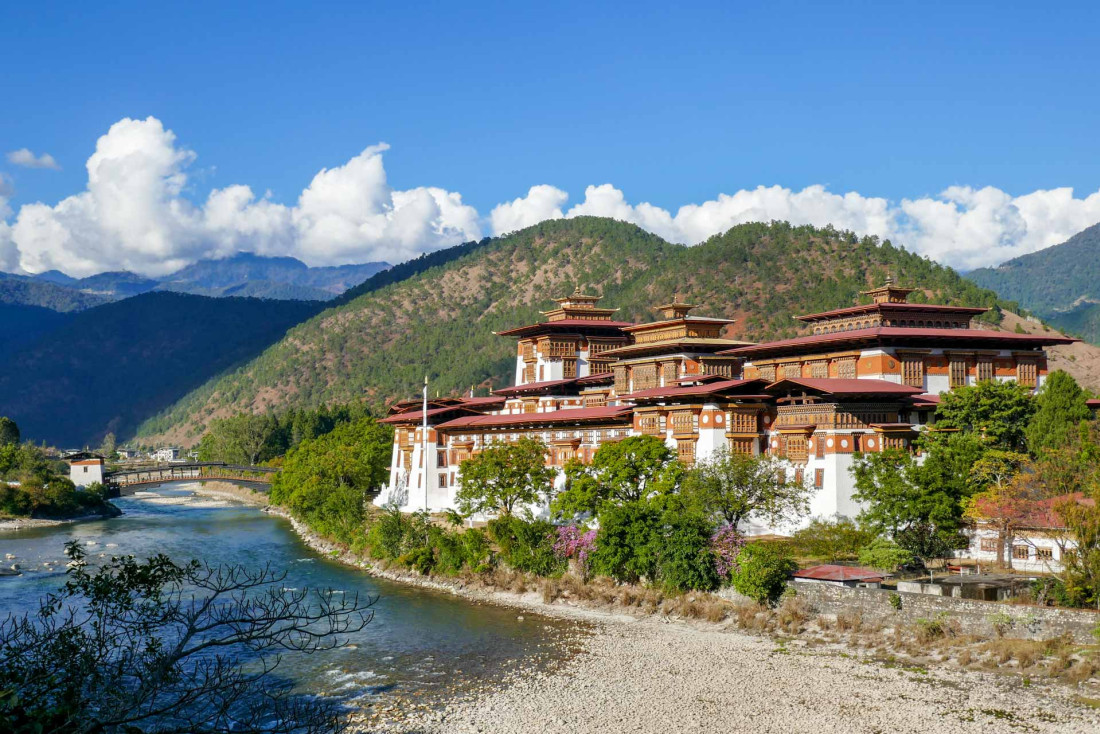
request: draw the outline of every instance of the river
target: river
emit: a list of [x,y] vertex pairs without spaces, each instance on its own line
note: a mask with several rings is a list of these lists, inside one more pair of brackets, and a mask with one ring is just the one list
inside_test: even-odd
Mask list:
[[337,563],[313,551],[298,538],[287,521],[243,504],[194,496],[194,485],[169,483],[137,496],[114,500],[124,514],[118,518],[52,527],[0,532],[0,558],[13,554],[3,565],[20,564],[22,576],[0,578],[0,615],[35,610],[41,597],[61,584],[64,577],[64,544],[72,538],[85,545],[90,562],[113,555],[132,554],[140,559],[161,552],[180,562],[193,558],[213,564],[271,565],[288,573],[283,585],[290,588],[331,588],[350,594],[377,596],[372,623],[350,638],[350,646],[320,654],[289,656],[278,670],[310,690],[338,696],[379,709],[392,706],[433,705],[457,693],[471,692],[499,680],[514,669],[534,670],[555,665],[566,657],[577,625],[499,606],[471,602],[451,595],[390,582]]

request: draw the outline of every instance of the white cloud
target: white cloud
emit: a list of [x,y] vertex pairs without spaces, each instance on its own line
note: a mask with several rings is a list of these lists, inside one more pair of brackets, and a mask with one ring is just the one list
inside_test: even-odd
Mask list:
[[53,206],[37,203],[22,206],[6,237],[18,250],[18,265],[31,273],[56,268],[77,276],[113,269],[125,269],[153,276],[167,274],[200,258],[221,257],[242,249],[268,255],[294,255],[313,265],[384,260],[398,262],[441,247],[481,237],[480,221],[476,210],[462,203],[460,194],[426,186],[399,192],[389,187],[381,157],[387,145],[371,146],[341,166],[320,171],[292,207],[276,203],[267,194],[258,199],[248,186],[234,185],[211,191],[203,205],[196,206],[183,196],[187,167],[196,154],[177,145],[175,135],[154,117],[143,120],[122,119],[97,141],[95,153],[88,159],[88,189]]
[[[569,209],[564,216],[595,215],[631,222],[670,241],[693,245],[743,222],[782,220],[795,224],[828,225],[866,235],[876,235],[938,261],[962,269],[991,265],[1065,241],[1077,232],[1100,221],[1100,190],[1083,199],[1074,198],[1072,189],[1042,190],[1016,197],[994,188],[975,189],[951,186],[938,196],[904,200],[899,204],[853,192],[834,194],[818,184],[796,191],[778,186],[764,187],[718,195],[714,200],[681,206],[675,213],[648,203],[630,204],[622,191],[609,184],[587,187],[583,201]],[[560,215],[568,195],[552,186],[535,186],[527,197],[496,207],[491,216],[493,232],[498,234]],[[537,190],[545,200],[553,194],[552,205],[540,205]]]
[[[670,211],[647,202],[629,203],[623,191],[608,183],[586,187],[583,200],[567,210],[568,192],[548,184],[533,185],[525,196],[496,205],[485,219],[457,193],[433,187],[394,190],[389,186],[383,161],[386,144],[372,145],[341,165],[319,171],[293,204],[282,204],[241,184],[212,190],[203,202],[193,203],[186,195],[188,165],[197,157],[154,117],[143,120],[122,119],[100,138],[87,164],[87,189],[52,205],[31,203],[11,212],[11,187],[0,177],[0,269],[36,272],[56,268],[77,276],[119,268],[154,276],[166,274],[201,258],[221,257],[243,250],[265,255],[292,255],[314,265],[383,260],[398,262],[432,250],[480,237],[484,227],[499,235],[551,219],[595,214],[632,222],[671,241],[694,245],[741,222],[781,220],[844,229],[889,239],[916,252],[961,269],[993,264],[1056,244],[1100,220],[1100,191],[1078,199],[1069,188],[1041,190],[1016,197],[995,188],[950,187],[936,196],[892,201],[855,192],[836,194],[817,184],[798,190],[775,186],[744,189]],[[49,158],[17,150],[39,162]]]
[[51,154],[44,153],[40,156],[36,156],[32,151],[26,148],[22,148],[8,153],[7,156],[8,161],[15,165],[28,168],[60,170],[60,166]]
[[499,204],[490,213],[490,224],[494,234],[502,234],[519,230],[548,219],[563,218],[562,208],[568,199],[568,193],[551,185],[544,185],[531,186],[526,197],[517,198],[512,201]]

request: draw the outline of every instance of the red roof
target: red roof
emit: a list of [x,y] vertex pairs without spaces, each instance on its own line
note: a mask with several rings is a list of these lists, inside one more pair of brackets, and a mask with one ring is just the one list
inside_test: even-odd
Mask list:
[[842,582],[847,581],[880,581],[891,574],[884,574],[883,572],[865,568],[830,564],[824,564],[795,572],[793,576],[797,578],[803,578],[816,580]]
[[1100,410],[1100,399],[1090,399],[1086,401],[1086,405],[1090,408],[1094,410]]
[[990,502],[978,496],[975,501],[979,512],[1006,513],[1013,516],[1014,522],[1021,527],[1036,529],[1065,529],[1065,523],[1056,508],[1064,503],[1071,502],[1090,507],[1095,506],[1095,500],[1086,496],[1081,491],[1062,496],[1032,501],[1025,500],[1009,501],[1000,504],[994,503],[990,508]]
[[953,306],[933,304],[905,303],[872,303],[843,308],[820,313],[797,316],[795,318],[802,321],[810,321],[853,314],[886,310],[896,310],[921,312],[934,311],[957,314],[962,313],[969,313],[975,315],[983,313],[990,309],[982,307],[975,307]]
[[914,405],[923,405],[921,406],[938,405],[940,402],[941,398],[939,394],[924,393],[913,397],[913,401]]
[[620,330],[635,325],[631,322],[613,321],[607,320],[564,319],[556,321],[548,321],[517,327],[495,333],[501,336],[523,336],[545,330],[554,331],[564,329],[574,330],[583,329]]
[[828,378],[785,378],[769,385],[765,388],[769,393],[780,392],[794,388],[804,388],[834,395],[876,395],[909,396],[921,393],[921,389],[884,380],[860,378],[852,379]]
[[493,393],[499,396],[508,396],[532,392],[536,392],[548,389],[572,385],[578,382],[578,378],[569,378],[566,379],[527,383],[522,385],[518,385],[511,387],[498,389]]
[[613,381],[613,372],[604,372],[602,373],[595,373],[584,377],[576,378],[577,385],[601,384],[610,383]]
[[610,420],[628,417],[633,409],[629,406],[603,406],[599,407],[564,409],[539,413],[507,414],[464,416],[442,424],[437,427],[441,429],[496,427],[515,425],[528,425],[534,423],[568,423],[598,420]]
[[623,399],[645,399],[685,397],[709,395],[731,390],[749,385],[763,387],[766,381],[758,379],[748,379],[734,380],[724,379],[720,381],[708,382],[701,385],[672,387],[661,387],[642,390],[622,396]]
[[[416,410],[397,413],[386,417],[379,420],[380,423],[392,424],[405,423],[422,423],[424,414],[422,410]],[[454,405],[437,408],[429,408],[427,415],[429,422],[431,418],[450,412],[459,411],[470,412],[472,409],[462,405]]]
[[1077,339],[1065,337],[1024,334],[977,329],[949,329],[897,327],[875,327],[863,329],[805,336],[733,348],[719,352],[720,355],[743,356],[763,355],[776,351],[782,351],[805,346],[826,345],[857,342],[870,343],[893,341],[900,339],[987,343],[998,342],[1006,344],[1030,346],[1042,346],[1075,343]]

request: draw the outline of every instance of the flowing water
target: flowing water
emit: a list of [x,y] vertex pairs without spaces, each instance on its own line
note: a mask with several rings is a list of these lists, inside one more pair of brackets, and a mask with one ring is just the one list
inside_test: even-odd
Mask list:
[[298,538],[287,521],[250,506],[194,496],[192,484],[168,484],[137,496],[113,501],[125,514],[119,518],[53,527],[0,531],[0,559],[14,555],[3,564],[19,563],[22,576],[0,578],[0,615],[36,610],[38,600],[63,582],[65,563],[63,545],[72,538],[85,546],[90,563],[114,555],[131,554],[140,558],[163,552],[178,562],[194,558],[213,564],[240,564],[255,568],[267,565],[286,572],[285,588],[331,588],[350,595],[377,596],[372,623],[351,638],[349,646],[334,651],[288,657],[278,670],[307,689],[381,707],[431,704],[456,693],[471,692],[499,680],[516,669],[533,670],[555,665],[566,657],[577,625],[489,604],[475,603],[441,593],[384,581],[330,560],[310,549]]

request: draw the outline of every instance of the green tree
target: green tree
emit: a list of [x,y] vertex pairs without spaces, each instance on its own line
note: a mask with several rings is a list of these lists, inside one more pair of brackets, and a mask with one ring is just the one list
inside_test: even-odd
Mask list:
[[1016,532],[1026,520],[1037,499],[1033,484],[1028,481],[1034,470],[1027,454],[993,449],[971,467],[970,478],[975,493],[966,501],[964,514],[967,518],[992,525],[998,532],[998,563],[1011,566],[1011,562],[1006,550]]
[[319,533],[349,543],[357,539],[366,518],[364,505],[368,491],[378,487],[386,480],[392,447],[392,430],[369,417],[355,422],[342,425],[325,435],[305,441],[287,454],[282,470],[274,478],[270,495],[272,502],[286,506],[294,516],[308,524]]
[[6,446],[20,443],[20,431],[15,421],[5,416],[0,416],[0,446]]
[[589,466],[574,460],[565,466],[566,488],[554,498],[551,507],[556,515],[569,519],[584,514],[602,515],[606,508],[666,496],[676,490],[683,472],[683,466],[662,439],[642,434],[600,446]]
[[678,592],[695,590],[709,591],[718,587],[720,580],[717,570],[715,555],[710,546],[712,526],[704,517],[694,512],[681,512],[671,511],[664,514],[664,526],[660,545],[657,574],[662,587],[669,591]]
[[775,603],[786,588],[787,581],[797,568],[797,564],[783,553],[774,543],[758,543],[747,544],[739,553],[737,565],[731,576],[732,585],[739,592],[760,604]]
[[832,518],[813,518],[808,526],[793,533],[791,540],[791,546],[799,555],[832,561],[856,558],[861,548],[874,541],[875,535],[873,531],[859,527],[851,518],[839,515]]
[[723,447],[710,458],[700,462],[685,475],[683,482],[682,494],[687,505],[697,508],[706,515],[720,518],[726,524],[736,527],[750,516],[774,525],[800,518],[808,512],[811,487],[791,477],[777,458],[765,455],[757,456],[731,452]]
[[492,445],[461,464],[461,487],[456,495],[460,510],[467,515],[480,512],[493,512],[511,515],[517,504],[529,504],[550,496],[557,471],[546,465],[546,445],[535,439],[524,437],[513,443]]
[[117,444],[115,434],[112,432],[108,432],[104,437],[98,451],[105,459],[109,460],[113,459],[117,449]]
[[1026,448],[1026,429],[1036,409],[1036,402],[1028,388],[1014,381],[1002,382],[995,380],[986,380],[972,386],[965,386],[942,394],[936,413],[936,429],[954,429],[984,436],[991,444],[1004,449],[1018,451]]
[[858,560],[861,565],[890,572],[895,572],[902,566],[912,563],[914,559],[914,555],[894,542],[884,538],[878,538],[858,552]]
[[910,452],[896,449],[858,455],[851,469],[855,482],[854,499],[867,504],[859,518],[878,533],[893,536],[912,525],[926,523],[945,533],[956,533],[962,525],[963,501],[975,491],[968,479],[971,466],[982,457],[989,447],[981,437],[967,433],[953,433],[926,441],[924,462],[920,464]]
[[594,573],[608,576],[620,582],[635,583],[642,579],[655,579],[661,552],[661,512],[652,503],[637,500],[618,505],[607,505],[601,515],[595,550],[590,558]]
[[1065,446],[1072,438],[1080,423],[1091,418],[1092,414],[1086,403],[1088,395],[1069,374],[1061,370],[1055,370],[1047,376],[1035,399],[1036,409],[1029,422],[1026,431],[1027,447],[1034,454]]

